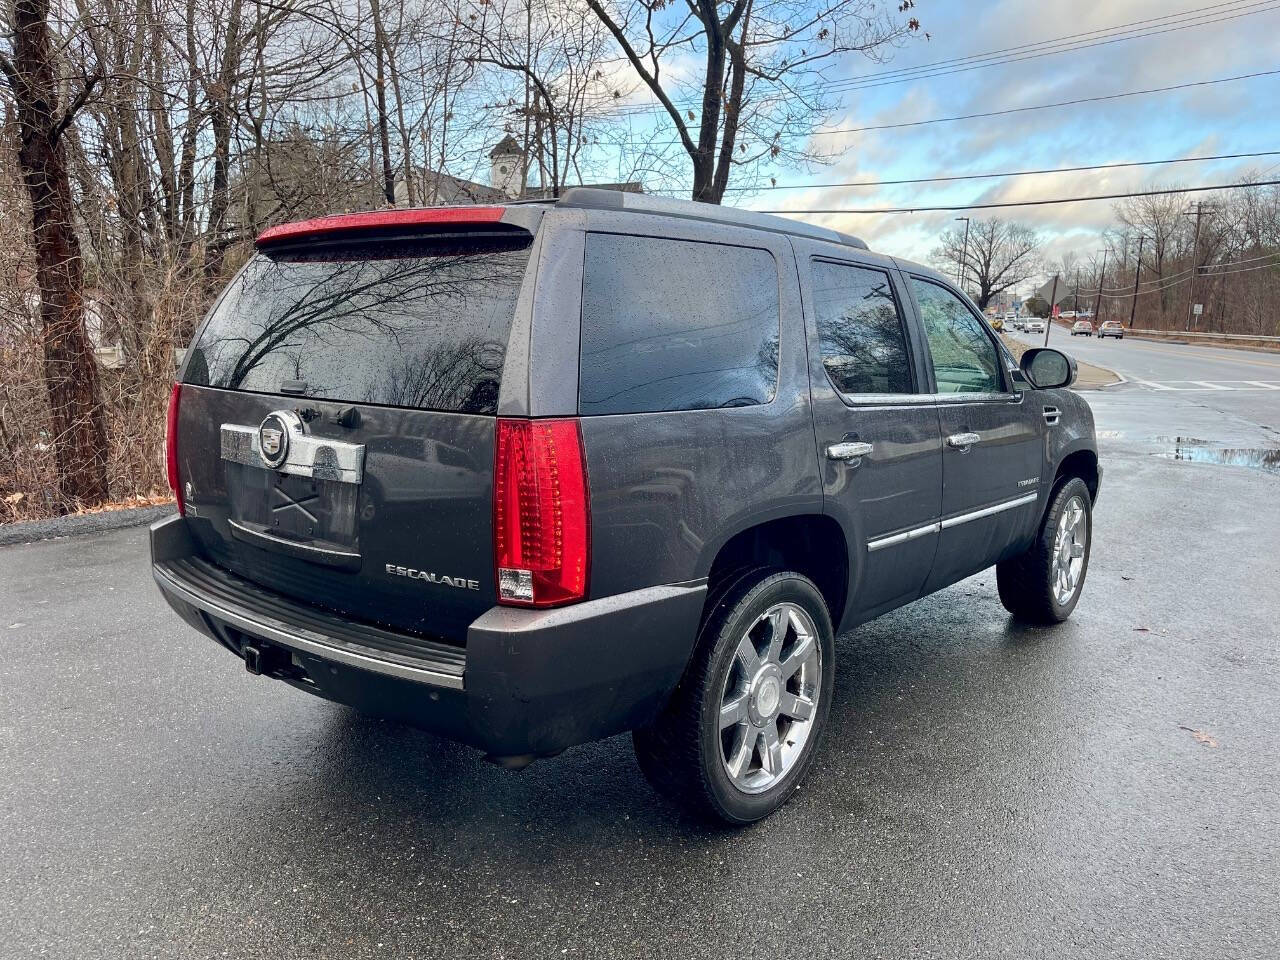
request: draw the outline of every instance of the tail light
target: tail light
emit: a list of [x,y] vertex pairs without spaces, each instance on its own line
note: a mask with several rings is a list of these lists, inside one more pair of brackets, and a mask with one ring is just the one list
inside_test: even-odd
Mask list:
[[498,419],[496,439],[493,522],[499,603],[543,607],[577,602],[586,596],[589,561],[589,510],[587,480],[579,422],[575,419],[533,420]]
[[185,503],[180,481],[177,456],[177,433],[181,383],[175,383],[172,388],[167,409],[165,448],[168,484],[175,498],[179,515],[185,514]]

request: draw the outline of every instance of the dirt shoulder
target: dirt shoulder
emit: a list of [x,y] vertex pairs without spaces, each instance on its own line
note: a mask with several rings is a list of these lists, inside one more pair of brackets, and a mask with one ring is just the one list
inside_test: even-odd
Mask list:
[[[1122,378],[1115,372],[1105,368],[1082,362],[1077,359],[1078,375],[1074,389],[1098,389],[1120,382]],[[1032,346],[1003,334],[1000,337],[1013,354],[1014,358],[1020,361],[1023,353]]]

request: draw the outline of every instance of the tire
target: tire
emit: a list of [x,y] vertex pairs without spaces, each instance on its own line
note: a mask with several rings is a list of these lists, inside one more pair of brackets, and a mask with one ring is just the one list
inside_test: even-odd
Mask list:
[[[1083,589],[1087,573],[1092,541],[1092,504],[1088,487],[1082,479],[1072,476],[1055,489],[1033,544],[1027,552],[997,565],[997,583],[1000,599],[1005,608],[1017,618],[1036,624],[1053,624],[1065,621],[1075,608]],[[1082,511],[1074,527],[1064,535],[1070,538],[1064,549],[1072,554],[1066,568],[1058,566],[1063,557],[1064,545],[1057,542],[1065,513],[1077,507]],[[1076,558],[1072,544],[1081,546],[1078,567],[1073,563]],[[1064,570],[1069,571],[1066,580],[1059,580]],[[1068,581],[1070,585],[1069,594],[1062,589]]]
[[[695,813],[737,826],[763,819],[786,802],[802,780],[813,759],[829,712],[834,678],[834,636],[828,608],[817,586],[798,572],[757,569],[741,571],[710,598],[693,657],[672,698],[654,722],[633,732],[633,743],[642,772],[658,792]],[[773,647],[775,622],[782,627],[780,645]],[[732,709],[733,721],[722,725],[722,708]],[[753,666],[744,648],[748,641],[756,658]]]

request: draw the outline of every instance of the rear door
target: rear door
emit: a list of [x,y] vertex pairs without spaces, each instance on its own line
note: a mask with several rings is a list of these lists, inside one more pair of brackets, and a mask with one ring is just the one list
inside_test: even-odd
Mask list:
[[795,244],[802,272],[815,428],[822,465],[825,509],[844,527],[851,548],[850,614],[862,620],[918,597],[936,550],[942,486],[942,456],[937,411],[921,366],[921,349],[906,318],[906,295],[900,275],[890,260],[842,247],[797,239]]
[[991,329],[963,297],[937,277],[909,274],[908,283],[929,353],[929,364],[943,440],[943,489],[940,540],[926,591],[931,592],[993,564],[1023,547],[1035,524],[1044,453],[1042,412],[1024,398]]
[[353,617],[461,643],[468,623],[495,602],[491,520],[495,419],[510,330],[530,263],[531,233],[495,229],[424,237],[352,237],[264,249],[233,280],[198,336],[185,364],[178,437],[191,527],[207,558],[274,591]]

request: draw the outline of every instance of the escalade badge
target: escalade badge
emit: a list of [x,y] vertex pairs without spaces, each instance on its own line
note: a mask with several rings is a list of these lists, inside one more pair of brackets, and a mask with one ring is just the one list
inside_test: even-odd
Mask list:
[[268,467],[278,468],[287,461],[289,449],[289,427],[281,413],[272,413],[265,418],[259,428],[259,449],[262,460]]

